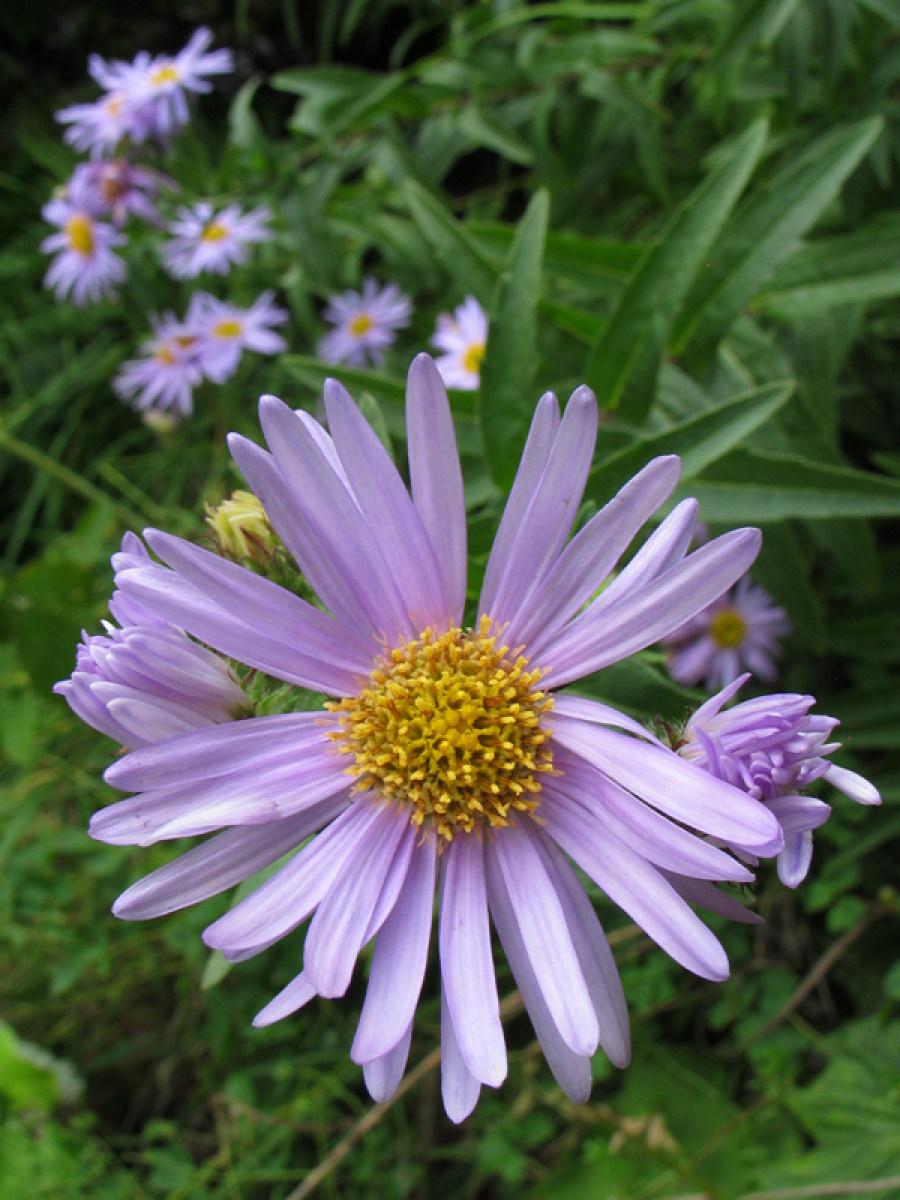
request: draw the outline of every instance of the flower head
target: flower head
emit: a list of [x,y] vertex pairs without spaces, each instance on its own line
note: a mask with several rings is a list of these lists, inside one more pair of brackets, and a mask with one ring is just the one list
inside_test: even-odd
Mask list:
[[56,113],[56,119],[67,127],[63,134],[63,140],[78,151],[88,152],[95,158],[114,153],[121,144],[127,141],[141,143],[153,132],[147,111],[134,108],[127,95],[122,90],[113,90],[92,102],[69,106]]
[[[222,658],[192,641],[181,631],[125,599],[117,606],[125,621],[121,628],[104,620],[104,635],[84,635],[76,653],[76,667],[71,677],[53,687],[83,721],[122,745],[132,749],[235,718],[247,704],[243,692]],[[130,566],[147,560],[146,552],[135,535],[126,535],[118,558]]]
[[53,289],[59,300],[69,295],[77,306],[111,295],[126,273],[125,263],[112,248],[124,244],[125,237],[108,224],[98,219],[91,210],[91,204],[80,189],[72,193],[68,197],[52,199],[42,210],[45,220],[58,227],[59,231],[42,240],[41,251],[56,255],[45,276],[44,285]]
[[113,382],[113,388],[119,397],[131,403],[139,412],[172,410],[185,417],[193,411],[193,389],[204,379],[200,361],[200,334],[190,323],[181,321],[170,312],[160,318],[154,318],[154,336],[143,344],[143,357],[125,362]]
[[75,195],[98,216],[108,217],[118,226],[123,225],[129,216],[135,216],[157,226],[162,221],[154,202],[161,189],[174,186],[174,181],[157,171],[131,163],[126,158],[81,163],[75,170],[67,189],[68,194]]
[[332,297],[323,313],[325,319],[336,327],[319,342],[318,355],[326,361],[360,366],[368,363],[378,365],[383,361],[385,349],[394,343],[396,330],[407,327],[411,314],[411,302],[394,283],[382,286],[374,279],[366,278],[361,293],[350,290]]
[[785,610],[775,605],[768,594],[748,578],[743,578],[728,595],[720,598],[665,640],[669,653],[669,670],[675,680],[688,686],[704,681],[708,689],[720,688],[736,679],[743,669],[749,670],[765,681],[777,676],[775,660],[780,650],[780,641],[791,629]]
[[176,278],[192,278],[204,272],[226,274],[234,265],[246,262],[251,244],[267,241],[271,235],[267,227],[271,214],[268,208],[261,206],[244,213],[238,205],[229,205],[216,211],[211,203],[205,201],[179,210],[175,221],[169,225],[169,231],[173,236],[162,248],[163,259],[168,271]]
[[266,291],[247,309],[219,300],[208,293],[198,292],[193,296],[187,315],[187,324],[198,332],[199,359],[202,370],[209,378],[220,383],[235,373],[243,350],[269,355],[281,352],[286,346],[286,341],[271,328],[286,323],[288,313],[274,304],[272,292]]
[[90,830],[98,839],[144,842],[232,827],[130,888],[114,906],[128,920],[161,915],[220,891],[295,850],[275,874],[206,930],[205,941],[234,959],[250,958],[309,920],[302,971],[255,1019],[260,1026],[289,1015],[314,997],[344,994],[362,946],[376,938],[365,1003],[351,1053],[376,1099],[390,1095],[403,1074],[428,953],[435,888],[440,879],[443,1095],[448,1114],[459,1121],[473,1108],[482,1085],[499,1086],[507,1069],[488,925],[493,920],[553,1072],[570,1097],[585,1099],[590,1087],[590,1058],[599,1043],[619,1066],[629,1060],[628,1022],[621,985],[599,921],[569,862],[569,857],[681,964],[705,978],[723,979],[729,970],[723,949],[670,881],[747,880],[749,871],[705,836],[769,850],[780,842],[779,822],[762,802],[675,754],[624,713],[560,689],[655,642],[710,603],[748,569],[760,546],[757,530],[736,530],[688,554],[697,505],[684,500],[664,521],[608,588],[591,598],[644,523],[678,482],[679,462],[673,456],[652,461],[569,541],[593,457],[598,414],[593,394],[578,388],[562,416],[552,394],[540,401],[489,560],[474,626],[465,625],[466,533],[462,478],[447,394],[432,361],[422,354],[409,370],[407,421],[411,491],[345,389],[329,380],[324,399],[330,431],[270,396],[260,402],[267,450],[233,434],[231,452],[321,606],[182,539],[151,530],[144,535],[161,562],[140,561],[117,572],[119,592],[211,648],[279,681],[331,697],[322,711],[256,717],[190,732],[133,752],[108,768],[108,783],[137,794],[96,814]]
[[[834,718],[810,713],[816,699],[809,695],[787,693],[762,696],[724,708],[751,676],[744,674],[701,706],[686,724],[678,754],[766,804],[780,822],[785,842],[777,857],[778,874],[783,884],[794,888],[806,877],[812,857],[812,831],[829,819],[829,805],[805,793],[818,779],[824,779],[857,803],[872,805],[881,803],[877,790],[863,777],[828,760],[839,744],[827,740],[839,722]],[[746,850],[738,842],[731,845],[737,852]],[[756,856],[766,854],[757,848]]]
[[457,307],[453,314],[441,313],[438,318],[436,331],[431,340],[432,345],[443,352],[434,362],[446,386],[466,390],[475,390],[479,387],[481,363],[485,355],[488,331],[487,315],[473,296],[467,296],[463,304]]

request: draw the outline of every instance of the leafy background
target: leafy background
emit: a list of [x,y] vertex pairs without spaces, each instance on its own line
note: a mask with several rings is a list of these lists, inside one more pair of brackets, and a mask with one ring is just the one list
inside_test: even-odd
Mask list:
[[[8,92],[0,182],[2,576],[0,580],[0,744],[4,758],[0,852],[0,1178],[7,1197],[147,1198],[472,1197],[626,1200],[900,1196],[900,961],[897,957],[896,837],[900,831],[898,644],[900,461],[896,342],[900,333],[900,213],[894,200],[900,153],[900,5],[894,0],[650,0],[646,3],[459,3],[400,0],[313,4],[197,1],[180,9],[152,0],[132,12],[107,3],[16,6],[0,14],[0,55]],[[200,537],[202,504],[237,485],[222,439],[229,428],[255,435],[254,397],[271,390],[314,409],[326,368],[314,358],[322,298],[370,270],[414,295],[417,315],[381,371],[338,371],[400,451],[403,364],[428,341],[435,315],[473,293],[492,313],[482,393],[453,396],[468,482],[475,588],[535,397],[589,381],[606,411],[584,516],[654,453],[677,451],[709,525],[762,524],[766,546],[754,574],[789,611],[795,628],[784,658],[784,687],[811,692],[844,723],[842,760],[878,781],[886,806],[875,813],[838,801],[805,886],[792,894],[765,870],[755,890],[765,927],[720,929],[735,969],[720,987],[691,979],[624,923],[613,936],[632,1012],[636,1062],[621,1074],[597,1057],[593,1101],[573,1107],[554,1086],[514,1000],[508,1001],[511,1078],[458,1130],[441,1115],[436,1068],[438,1013],[433,999],[421,1007],[408,1080],[393,1104],[373,1109],[346,1054],[363,987],[262,1032],[248,1020],[294,968],[290,943],[228,974],[198,938],[227,898],[140,928],[112,920],[108,905],[132,879],[171,856],[171,846],[133,852],[90,842],[86,818],[109,799],[99,776],[110,750],[47,691],[69,669],[80,627],[97,628],[111,586],[107,560],[124,528],[152,523]],[[74,164],[51,117],[54,108],[92,95],[83,72],[87,54],[176,49],[204,21],[238,52],[238,75],[205,101],[163,165],[191,195],[266,201],[276,210],[278,234],[228,286],[238,300],[271,285],[291,311],[290,352],[275,361],[246,359],[236,380],[198,395],[196,417],[166,438],[153,433],[113,399],[108,380],[144,334],[148,311],[184,304],[188,292],[160,275],[150,238],[133,242],[127,301],[76,312],[41,290],[40,206]],[[695,698],[667,682],[655,652],[591,679],[589,689],[644,717],[683,715]]]

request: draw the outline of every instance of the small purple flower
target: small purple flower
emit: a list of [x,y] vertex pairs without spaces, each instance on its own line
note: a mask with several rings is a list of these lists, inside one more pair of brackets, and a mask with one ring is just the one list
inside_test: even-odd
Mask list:
[[435,891],[440,891],[438,941],[442,987],[442,1086],[446,1112],[457,1122],[473,1110],[482,1085],[500,1086],[507,1069],[488,922],[493,921],[552,1071],[569,1097],[583,1101],[591,1090],[591,1056],[599,1044],[620,1067],[629,1059],[628,1019],[621,984],[602,928],[568,857],[684,967],[714,981],[729,973],[725,951],[666,875],[691,883],[749,880],[747,868],[705,838],[714,837],[752,849],[780,847],[781,827],[765,804],[678,756],[624,713],[561,689],[652,644],[701,610],[745,573],[760,548],[759,531],[740,529],[687,553],[697,514],[693,500],[680,503],[606,589],[597,590],[640,530],[677,484],[680,466],[675,456],[653,460],[569,540],[592,462],[599,413],[591,391],[579,387],[561,415],[555,396],[545,394],[538,406],[486,569],[475,625],[464,628],[467,553],[463,481],[447,393],[432,360],[421,354],[410,368],[406,403],[410,488],[346,391],[332,379],[323,393],[329,430],[270,396],[259,405],[267,449],[232,434],[232,455],[322,606],[182,539],[151,529],[145,536],[161,562],[138,561],[117,571],[119,593],[214,650],[289,685],[332,697],[319,712],[290,711],[192,731],[132,752],[108,768],[107,782],[134,795],[96,814],[90,832],[101,840],[142,843],[231,827],[128,889],[113,910],[126,920],[160,916],[218,893],[293,852],[270,878],[205,930],[205,941],[235,961],[258,954],[308,921],[301,972],[255,1018],[259,1026],[287,1017],[313,998],[344,995],[362,947],[375,938],[365,1002],[351,1052],[376,1100],[392,1094],[404,1071],[429,949]]
[[271,217],[271,211],[263,205],[244,213],[238,205],[229,205],[216,212],[211,202],[202,201],[191,207],[182,207],[168,228],[173,237],[161,248],[166,269],[176,278],[191,278],[205,272],[225,275],[234,265],[247,261],[250,245],[270,240],[271,235],[267,225]]
[[125,243],[125,237],[108,224],[97,219],[90,210],[90,205],[79,191],[70,197],[52,199],[42,210],[43,218],[60,230],[41,241],[41,251],[56,255],[44,278],[44,285],[53,289],[59,300],[71,294],[74,303],[79,306],[111,295],[126,275],[126,264],[112,248]]
[[63,140],[78,151],[90,153],[95,158],[113,153],[125,140],[137,143],[144,141],[152,132],[146,116],[134,111],[123,91],[110,91],[93,102],[73,105],[58,111],[55,116],[59,122],[67,126],[63,134]]
[[466,390],[477,390],[480,384],[480,368],[485,354],[488,332],[488,316],[474,297],[467,295],[463,304],[457,307],[452,314],[442,313],[438,316],[436,331],[431,340],[432,346],[445,352],[435,359],[435,364],[446,386]]
[[113,382],[113,389],[120,398],[130,403],[140,412],[173,410],[182,416],[189,416],[193,409],[193,389],[202,381],[204,374],[200,364],[200,334],[189,323],[178,320],[171,312],[160,318],[153,318],[154,336],[142,345],[143,356],[123,364]]
[[670,674],[677,682],[690,686],[703,682],[710,691],[732,682],[745,668],[764,680],[774,679],[777,674],[775,659],[780,651],[780,641],[791,629],[785,610],[774,604],[767,592],[747,578],[740,580],[733,590],[716,601],[665,640]]
[[284,324],[288,318],[287,312],[273,304],[273,294],[267,290],[247,310],[217,299],[208,293],[198,292],[193,297],[188,311],[186,323],[199,334],[198,347],[200,366],[209,378],[220,383],[235,373],[243,350],[269,355],[278,353],[286,348],[286,341],[270,327]]
[[[742,702],[726,710],[724,706],[751,676],[745,673],[701,706],[687,723],[679,755],[766,804],[779,821],[784,837],[784,847],[777,855],[778,876],[787,887],[796,887],[807,876],[813,849],[812,831],[827,820],[831,810],[825,802],[804,794],[813,783],[822,778],[859,804],[878,805],[881,799],[876,789],[862,776],[827,760],[840,744],[826,740],[839,723],[835,718],[810,714],[815,701],[813,696],[790,693],[767,695]],[[746,848],[733,842],[730,847],[746,857]],[[756,849],[754,856],[766,856],[766,850]]]
[[131,163],[124,158],[80,164],[75,170],[67,189],[68,193],[79,196],[95,215],[109,218],[118,226],[122,226],[130,215],[156,225],[162,222],[154,202],[162,187],[175,187],[174,181],[157,171]]
[[[190,640],[182,631],[167,624],[125,599],[120,602],[119,611],[138,618],[137,624],[126,623],[120,628],[104,620],[105,635],[84,635],[76,653],[76,666],[71,678],[56,684],[53,690],[64,697],[74,712],[86,723],[130,750],[236,718],[246,707],[246,698],[223,658]],[[129,533],[123,541],[119,561],[130,566],[149,561],[138,539]]]
[[385,349],[394,343],[397,330],[408,326],[411,314],[410,299],[394,284],[382,286],[374,279],[366,278],[361,293],[349,290],[331,298],[323,313],[324,318],[337,327],[319,341],[317,353],[326,362],[363,366],[369,363],[376,366],[382,363]]

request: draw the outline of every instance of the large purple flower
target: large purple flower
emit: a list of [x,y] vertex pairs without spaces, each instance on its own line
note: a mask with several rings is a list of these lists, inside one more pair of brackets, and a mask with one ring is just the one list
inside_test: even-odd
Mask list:
[[205,930],[204,939],[234,961],[258,954],[309,920],[301,972],[255,1018],[258,1026],[280,1019],[314,998],[343,995],[363,946],[375,939],[366,997],[352,1051],[374,1098],[390,1096],[403,1073],[428,954],[435,889],[441,894],[438,939],[442,984],[442,1087],[447,1113],[459,1121],[475,1106],[481,1085],[499,1086],[507,1070],[489,930],[492,919],[552,1070],[567,1094],[582,1101],[590,1092],[590,1058],[599,1044],[618,1066],[629,1059],[628,1021],[622,989],[604,934],[570,859],[679,963],[707,980],[729,973],[724,949],[680,894],[694,883],[749,880],[749,870],[706,837],[768,850],[780,842],[779,822],[763,803],[672,753],[626,714],[559,689],[657,641],[711,602],[745,572],[759,549],[759,532],[739,529],[687,554],[696,516],[694,501],[680,503],[605,590],[590,600],[643,525],[676,485],[677,458],[656,458],[569,540],[590,468],[597,426],[596,400],[585,387],[574,392],[562,416],[552,394],[539,403],[490,556],[474,624],[465,626],[466,530],[462,480],[447,394],[432,361],[423,354],[411,366],[406,407],[411,495],[380,441],[343,388],[331,380],[324,390],[329,430],[270,396],[259,407],[268,450],[232,435],[231,452],[323,607],[316,607],[264,578],[172,535],[150,530],[146,539],[162,561],[119,565],[120,594],[225,655],[281,681],[333,697],[324,710],[257,717],[190,732],[131,752],[107,770],[108,783],[136,794],[96,814],[90,830],[98,839],[144,843],[231,827],[126,890],[113,910],[127,920],[159,916],[214,895],[295,850],[274,875]]
[[[765,803],[777,818],[783,833],[783,846],[777,853],[778,876],[786,886],[795,887],[806,877],[812,859],[813,831],[830,817],[830,805],[805,793],[817,780],[825,780],[856,802],[867,805],[881,804],[878,791],[863,777],[828,760],[840,744],[827,740],[839,723],[835,718],[810,713],[815,701],[813,696],[793,693],[766,695],[724,708],[751,676],[746,673],[701,706],[687,723],[679,752],[683,757]],[[749,849],[733,842],[730,846],[740,854]],[[749,861],[768,852],[757,847]]]

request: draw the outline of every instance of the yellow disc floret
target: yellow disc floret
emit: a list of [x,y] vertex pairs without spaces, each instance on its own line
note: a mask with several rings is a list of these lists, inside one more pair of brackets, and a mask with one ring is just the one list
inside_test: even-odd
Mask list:
[[357,779],[353,791],[368,790],[408,808],[415,825],[427,825],[448,841],[458,832],[471,832],[480,826],[505,826],[512,812],[537,809],[541,774],[553,770],[548,731],[542,725],[542,717],[552,708],[552,697],[538,688],[543,671],[528,668],[528,659],[500,642],[489,617],[483,617],[477,630],[451,629],[440,635],[428,629],[416,639],[391,650],[376,665],[365,688],[356,696],[327,705],[339,718],[340,730],[330,734],[340,752],[354,758],[347,772]]
[[710,623],[710,634],[718,647],[724,649],[732,649],[741,645],[745,637],[747,630],[746,622],[742,615],[734,609],[724,608],[715,613]]
[[462,358],[462,363],[465,370],[473,374],[478,374],[486,351],[486,347],[484,343],[473,343],[468,346],[464,352]]
[[200,240],[206,242],[217,242],[226,238],[228,231],[225,225],[218,221],[211,221],[203,230],[200,236]]
[[360,337],[364,335],[372,329],[374,325],[374,321],[372,317],[365,313],[361,313],[351,319],[348,326],[349,332],[354,336]]
[[91,255],[94,248],[94,238],[92,221],[87,215],[75,214],[68,219],[65,225],[65,231],[68,238],[70,249],[85,256]]

